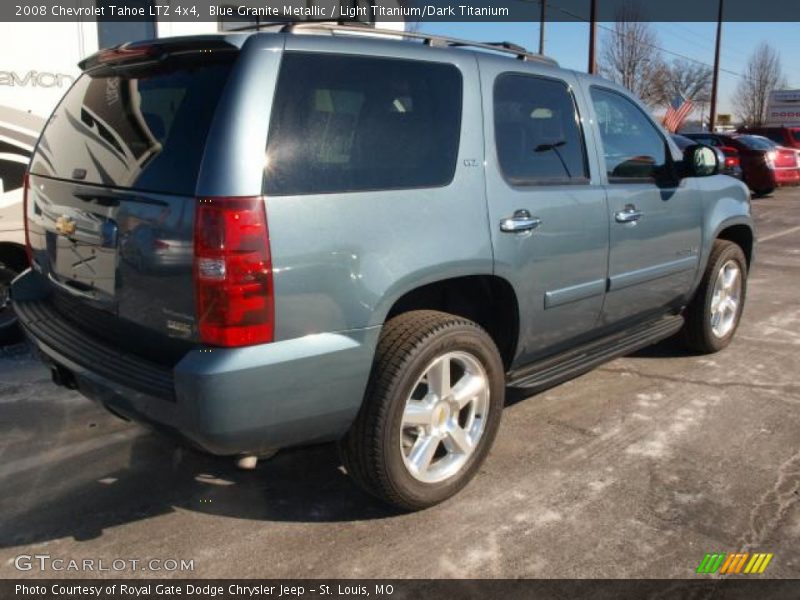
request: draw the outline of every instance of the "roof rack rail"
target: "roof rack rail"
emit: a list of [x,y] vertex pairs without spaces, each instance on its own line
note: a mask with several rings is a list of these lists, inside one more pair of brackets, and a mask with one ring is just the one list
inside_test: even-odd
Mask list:
[[257,31],[270,28],[280,27],[279,31],[291,33],[296,30],[314,29],[326,31],[332,34],[341,33],[363,33],[367,30],[371,33],[399,38],[420,40],[426,45],[434,47],[466,47],[510,54],[520,60],[540,62],[554,66],[559,66],[556,60],[546,56],[530,52],[523,47],[506,41],[502,42],[479,42],[442,36],[413,32],[376,28],[367,23],[335,21],[310,20],[291,22],[273,22],[244,26],[230,31]]

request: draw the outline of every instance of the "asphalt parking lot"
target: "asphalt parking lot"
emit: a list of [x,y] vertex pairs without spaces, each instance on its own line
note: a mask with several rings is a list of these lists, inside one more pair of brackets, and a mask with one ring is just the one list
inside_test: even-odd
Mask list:
[[357,490],[341,472],[333,446],[283,452],[251,473],[236,470],[231,462],[184,451],[139,427],[118,420],[75,393],[52,386],[48,373],[20,346],[3,351],[0,368],[0,577],[81,577],[92,573],[17,571],[13,560],[20,554],[43,554],[66,559],[194,559],[194,572],[110,571],[103,576],[270,577],[689,577],[707,552],[757,551],[775,553],[764,576],[800,578],[800,193],[798,188],[753,201],[760,241],[743,322],[733,346],[713,357],[692,357],[671,341],[606,365],[577,379],[528,399],[513,393],[494,450],[476,480],[454,499],[423,513],[396,515]]

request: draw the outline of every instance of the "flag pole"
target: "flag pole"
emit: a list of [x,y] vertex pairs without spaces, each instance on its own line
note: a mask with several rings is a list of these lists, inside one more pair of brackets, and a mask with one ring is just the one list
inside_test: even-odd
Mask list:
[[539,47],[538,51],[540,55],[544,55],[545,51],[545,31],[546,9],[546,0],[540,0],[541,5],[540,10],[540,26]]

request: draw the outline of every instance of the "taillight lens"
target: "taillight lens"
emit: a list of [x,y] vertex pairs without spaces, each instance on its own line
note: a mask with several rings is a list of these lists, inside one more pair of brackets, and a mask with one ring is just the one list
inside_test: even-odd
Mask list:
[[274,334],[274,299],[270,250],[264,201],[261,197],[217,198],[198,199],[195,216],[194,273],[196,299],[200,338],[204,343],[229,347],[271,342]]
[[32,262],[33,254],[30,239],[28,209],[28,202],[30,190],[30,177],[28,172],[26,171],[23,178],[23,216],[25,235],[25,247],[29,264]]

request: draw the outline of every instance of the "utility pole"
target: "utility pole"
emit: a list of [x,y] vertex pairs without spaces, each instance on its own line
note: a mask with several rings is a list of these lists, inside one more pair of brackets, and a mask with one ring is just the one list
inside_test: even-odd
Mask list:
[[591,0],[590,9],[590,24],[589,47],[589,57],[588,72],[595,75],[597,71],[596,56],[597,30],[597,0]]
[[719,8],[717,25],[715,55],[711,99],[709,121],[709,130],[713,133],[717,117],[718,90],[720,66],[721,42],[723,15],[724,0],[719,0]]
[[546,0],[540,0],[540,26],[539,47],[538,51],[540,55],[544,55],[545,51],[545,31],[546,9]]

